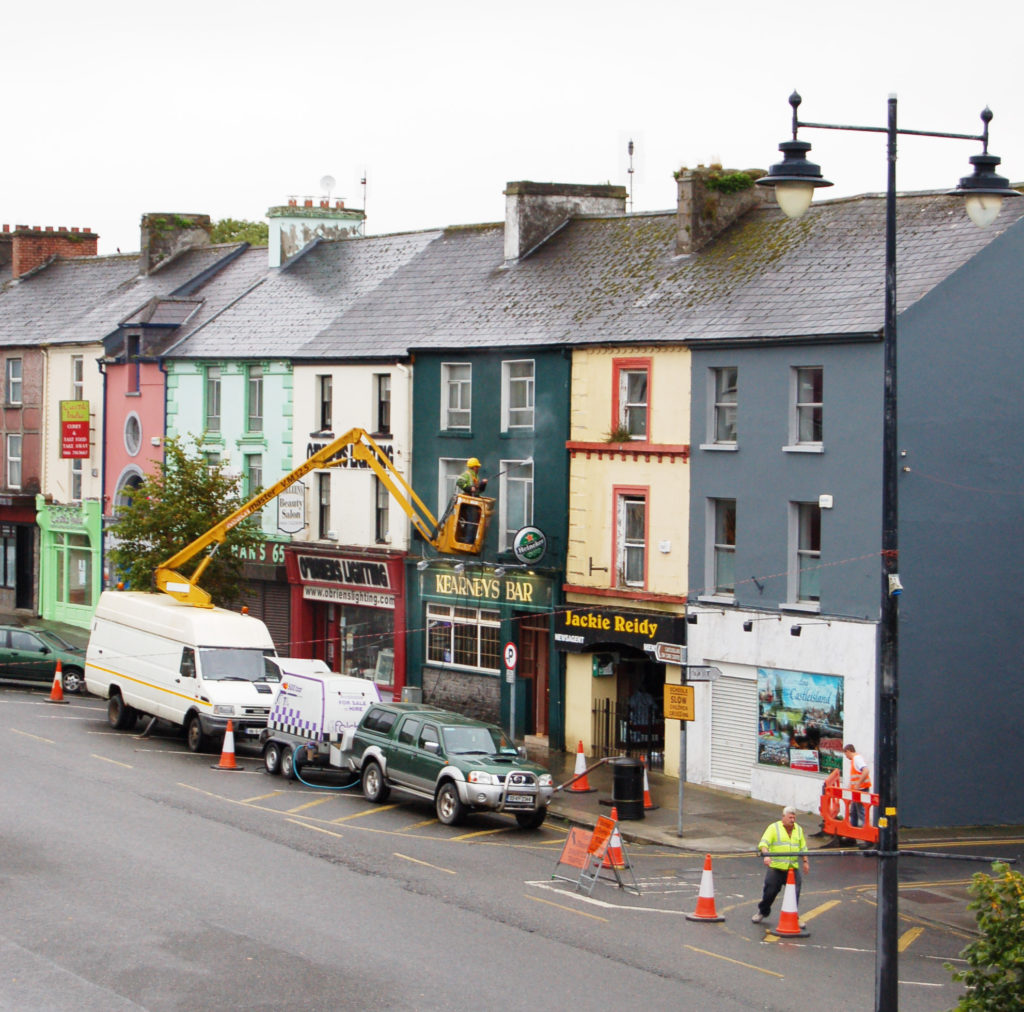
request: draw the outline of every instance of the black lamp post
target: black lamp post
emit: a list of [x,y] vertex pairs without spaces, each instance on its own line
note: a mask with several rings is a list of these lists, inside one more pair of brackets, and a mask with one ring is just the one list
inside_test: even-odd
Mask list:
[[887,134],[887,158],[884,343],[884,385],[881,577],[881,610],[878,637],[876,688],[876,749],[877,791],[879,795],[875,1002],[876,1012],[891,1012],[898,1008],[898,753],[897,749],[898,659],[898,597],[902,590],[898,572],[898,486],[899,464],[897,435],[896,140],[898,134],[981,141],[983,152],[970,158],[974,173],[962,178],[951,194],[964,195],[967,214],[980,227],[988,227],[997,217],[1003,198],[1020,196],[995,169],[1001,159],[988,153],[988,128],[993,114],[986,108],[982,113],[983,133],[976,135],[897,129],[897,97],[889,97],[887,127],[864,127],[799,121],[797,112],[802,99],[795,91],[790,97],[793,139],[779,145],[784,157],[757,184],[774,187],[780,208],[788,217],[799,218],[809,207],[815,188],[833,185],[822,177],[819,167],[805,158],[812,145],[797,139],[798,127]]

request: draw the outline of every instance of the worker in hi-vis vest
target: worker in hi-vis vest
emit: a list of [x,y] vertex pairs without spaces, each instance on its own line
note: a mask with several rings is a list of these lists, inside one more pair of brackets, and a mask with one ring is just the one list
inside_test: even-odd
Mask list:
[[769,825],[759,841],[758,850],[762,854],[766,870],[762,897],[751,920],[755,923],[760,923],[770,914],[772,905],[777,895],[786,884],[790,870],[794,871],[796,891],[798,901],[802,883],[801,864],[803,873],[809,872],[806,838],[802,829],[796,822],[796,810],[788,805],[782,811],[782,819]]
[[[871,779],[870,772],[867,762],[856,750],[854,744],[846,744],[843,749],[845,757],[851,762],[849,787],[852,791],[861,792],[871,792]],[[853,800],[850,804],[849,822],[852,826],[859,827],[865,824],[864,816],[865,812],[863,803]]]

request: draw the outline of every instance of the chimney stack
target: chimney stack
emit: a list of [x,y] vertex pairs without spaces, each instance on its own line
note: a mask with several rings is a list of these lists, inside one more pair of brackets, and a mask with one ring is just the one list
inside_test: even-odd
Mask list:
[[695,170],[681,169],[677,174],[677,254],[688,254],[696,252],[754,207],[771,202],[773,196],[764,192],[770,188],[754,186],[754,181],[767,173],[760,169],[736,170],[724,170],[719,166],[714,165],[709,167],[699,166]]
[[504,193],[506,197],[506,210],[504,256],[505,262],[517,260],[529,253],[571,217],[582,215],[619,216],[625,213],[627,190],[624,186],[547,183],[519,181],[507,183]]
[[287,205],[271,207],[267,210],[268,223],[268,250],[270,267],[279,267],[290,259],[312,240],[318,238],[329,240],[346,239],[362,236],[364,231],[365,211],[356,209],[346,209],[342,199],[336,199],[332,207],[330,198],[302,198],[302,207],[296,197],[289,197]]
[[44,263],[52,256],[71,258],[97,255],[98,236],[88,228],[66,227],[14,225],[13,230],[10,225],[4,224],[0,233],[0,274],[6,276],[9,268],[11,278],[17,279]]
[[140,250],[141,272],[148,275],[183,251],[209,245],[212,226],[210,216],[205,214],[159,213],[149,213],[142,216],[140,225],[141,239]]

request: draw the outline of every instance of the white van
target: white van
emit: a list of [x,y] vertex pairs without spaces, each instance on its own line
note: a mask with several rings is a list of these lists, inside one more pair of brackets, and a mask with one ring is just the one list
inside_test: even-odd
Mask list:
[[277,653],[267,627],[258,618],[219,608],[201,608],[179,602],[167,595],[138,592],[105,591],[101,595],[92,622],[85,663],[85,678],[87,691],[108,700],[108,720],[115,729],[131,729],[140,715],[156,717],[184,728],[189,749],[195,752],[207,751],[223,737],[229,718],[235,735],[256,739],[265,726],[280,675],[278,667],[269,662]]

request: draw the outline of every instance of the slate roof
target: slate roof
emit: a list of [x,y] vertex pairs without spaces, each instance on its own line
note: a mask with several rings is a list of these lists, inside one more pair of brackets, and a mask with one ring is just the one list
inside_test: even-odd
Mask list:
[[[304,353],[300,350],[328,324],[396,274],[405,263],[421,254],[441,233],[432,231],[342,240],[316,242],[279,269],[266,269],[262,282],[245,297],[215,318],[194,328],[170,351],[171,357],[218,359],[265,357],[297,357]],[[387,328],[378,325],[372,341],[360,342],[358,354],[373,357],[401,357],[407,354],[405,342],[394,340]]]
[[[599,343],[636,343],[864,335],[881,331],[884,311],[884,196],[872,195],[818,203],[799,221],[788,220],[774,207],[755,209],[697,253],[681,257],[675,253],[676,212],[574,219],[528,259],[503,267],[503,225],[447,229],[384,282],[352,303],[302,350],[301,354],[355,355],[384,343],[416,349],[472,348]],[[965,216],[960,198],[929,193],[902,195],[898,201],[898,309],[902,312],[1024,216],[1024,200],[1008,201],[995,225],[981,231]]]
[[[0,296],[0,346],[18,346],[98,343],[117,328],[120,323],[143,311],[157,299],[166,297],[237,250],[237,244],[209,246],[181,254],[158,271],[146,276],[140,275],[138,254],[59,259],[42,270],[5,287]],[[247,281],[242,265],[254,257],[266,269],[267,249],[248,250],[230,265],[234,270],[233,278],[216,275],[194,299],[205,300],[196,321],[206,317],[221,305]]]

